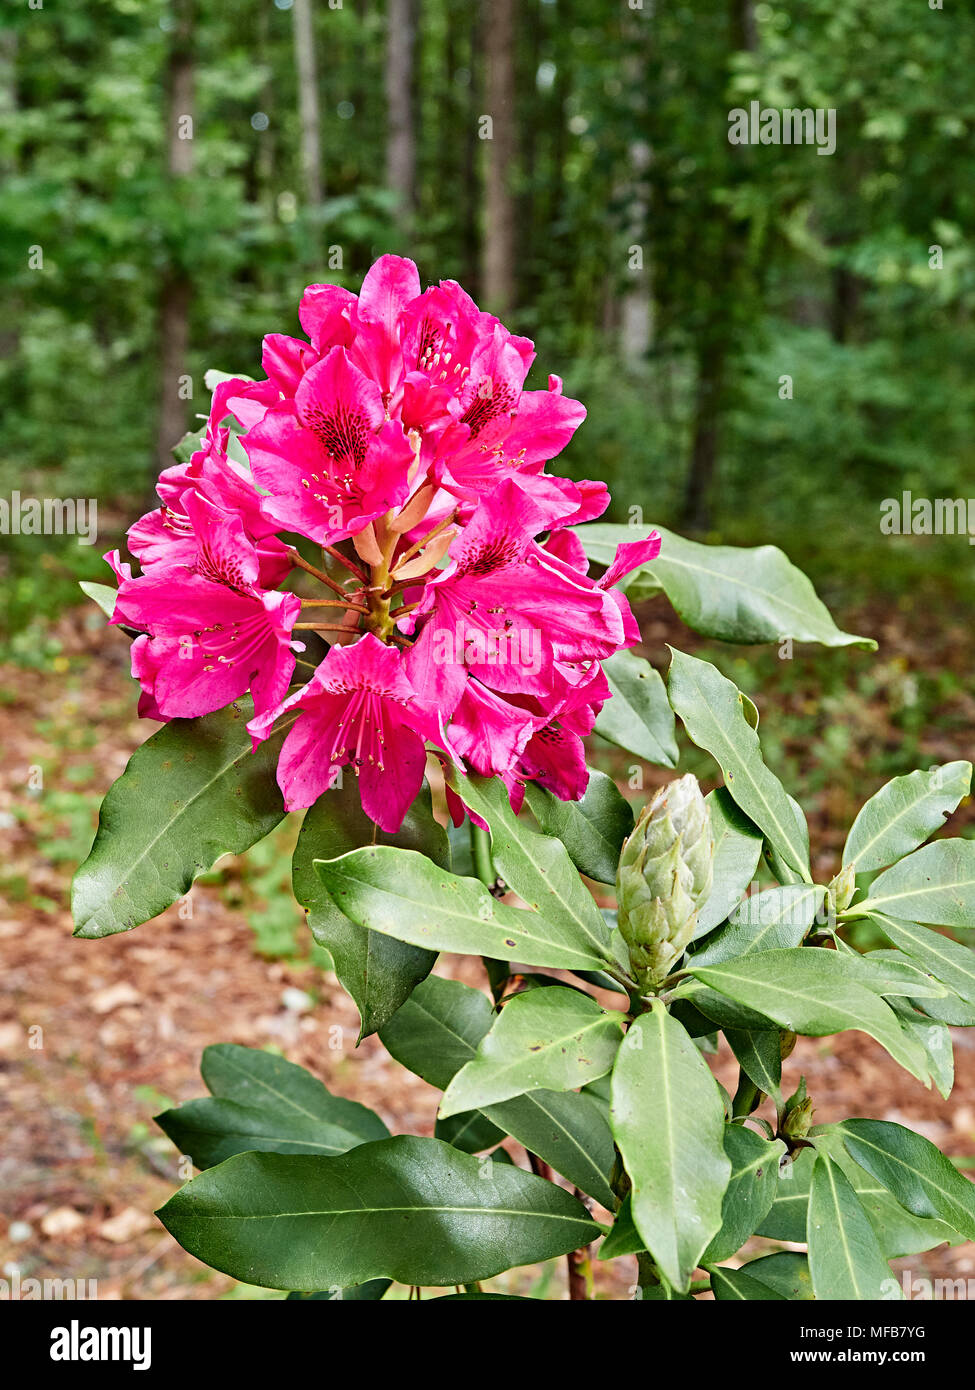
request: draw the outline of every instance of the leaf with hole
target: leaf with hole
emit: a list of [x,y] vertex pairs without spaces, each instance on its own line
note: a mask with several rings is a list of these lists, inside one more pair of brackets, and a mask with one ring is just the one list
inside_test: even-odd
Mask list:
[[842,863],[853,867],[857,874],[883,868],[901,859],[922,844],[939,828],[969,792],[972,772],[971,762],[959,761],[897,777],[887,783],[864,804],[851,827],[843,852]]
[[438,1112],[442,1119],[465,1110],[481,1108],[537,1089],[572,1091],[611,1071],[622,1036],[622,1013],[603,1010],[593,999],[574,990],[554,986],[516,995],[505,1006],[479,1044],[474,1058],[463,1066],[448,1085]]

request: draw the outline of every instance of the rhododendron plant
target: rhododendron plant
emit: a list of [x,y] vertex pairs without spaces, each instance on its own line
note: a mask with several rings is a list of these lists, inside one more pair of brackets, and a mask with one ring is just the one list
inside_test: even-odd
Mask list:
[[[927,1139],[886,1118],[816,1123],[816,1100],[791,1059],[797,1040],[856,1028],[921,1086],[952,1089],[951,1026],[975,1025],[975,840],[933,837],[971,789],[968,761],[903,773],[868,797],[831,872],[811,849],[806,816],[763,757],[756,706],[707,660],[673,650],[666,682],[642,655],[634,601],[666,596],[689,625],[719,641],[874,645],[838,629],[806,579],[776,548],[707,547],[652,528],[596,523],[609,501],[605,486],[554,472],[585,413],[552,376],[545,390],[525,390],[534,351],[450,281],[423,292],[413,262],[384,255],[366,275],[358,296],[339,286],[310,286],[299,307],[305,340],[273,333],[264,340],[264,380],[214,377],[210,413],[158,481],[160,505],[129,530],[131,560],[110,554],[118,588],[86,586],[131,640],[140,714],[162,722],[105,797],[97,838],[74,883],[75,934],[92,939],[133,928],[189,897],[194,879],[226,853],[244,853],[294,812],[293,891],[367,1035],[444,1094],[423,1135],[391,1137],[380,1114],[331,1094],[316,1077],[271,1052],[223,1044],[206,1049],[202,1071],[211,1096],[167,1111],[158,1123],[199,1171],[159,1212],[186,1250],[239,1279],[304,1298],[383,1299],[400,1285],[457,1288],[451,1299],[534,1297],[537,1286],[504,1272],[564,1257],[567,1296],[721,1301],[900,1298],[890,1259],[975,1236],[975,1187]],[[712,758],[715,787],[706,796],[694,775],[666,780],[679,761],[677,719],[687,739]],[[594,735],[627,751],[626,790],[590,764]],[[445,952],[481,958],[485,989],[461,982]]]

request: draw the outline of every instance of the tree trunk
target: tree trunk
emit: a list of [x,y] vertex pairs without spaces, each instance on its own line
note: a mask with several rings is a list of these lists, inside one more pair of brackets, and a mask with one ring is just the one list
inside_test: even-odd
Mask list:
[[467,47],[469,79],[463,109],[465,115],[462,160],[462,262],[465,282],[474,288],[479,299],[481,299],[478,213],[480,194],[477,127],[481,93],[479,83],[481,66],[476,60],[479,53],[482,33],[482,14],[479,7],[471,5],[467,13],[469,20],[465,36]]
[[401,235],[409,231],[414,211],[416,151],[413,111],[413,54],[417,14],[417,0],[389,0],[385,79],[387,114],[386,184],[397,197],[396,218]]
[[859,306],[861,282],[856,275],[844,266],[836,266],[832,273],[832,296],[830,318],[830,326],[833,339],[837,344],[844,344],[849,341],[851,330],[856,318]]
[[[734,304],[737,295],[743,293],[744,250],[748,229],[747,222],[737,222],[722,212],[722,252],[716,265],[716,284],[721,287],[721,296],[715,302],[715,311],[707,315],[698,335],[696,347],[697,369],[693,433],[682,515],[683,526],[692,531],[705,531],[711,524],[713,487],[717,471],[719,441],[729,363],[735,344]],[[754,51],[758,43],[752,0],[729,0],[729,36],[732,50]],[[746,147],[739,146],[730,148],[729,158],[741,160]]]
[[[156,453],[159,471],[173,464],[172,449],[186,431],[187,419],[185,382],[189,345],[189,316],[193,289],[184,265],[173,263],[165,270],[161,280],[159,301],[160,385],[161,390]],[[176,0],[174,7],[175,26],[172,30],[166,75],[168,149],[167,165],[173,200],[180,198],[179,185],[191,177],[193,170],[193,119],[194,109],[193,0]]]
[[300,158],[306,203],[310,209],[317,209],[322,202],[324,191],[322,176],[321,143],[317,67],[314,31],[313,0],[293,0],[293,31],[300,125]]
[[514,0],[487,0],[483,12],[485,21],[486,85],[485,112],[492,120],[492,138],[484,141],[486,154],[484,218],[484,239],[482,251],[482,295],[487,307],[500,316],[508,312],[514,304],[514,245],[516,218],[512,186],[512,169],[515,151],[514,72]]
[[[620,304],[619,349],[624,361],[632,363],[643,359],[651,346],[653,335],[652,269],[650,262],[650,249],[647,229],[649,214],[649,191],[646,181],[646,174],[652,158],[651,147],[646,141],[633,141],[628,151],[633,183],[627,191],[629,196],[624,233],[628,283]],[[639,250],[641,263],[637,268],[630,265],[631,247]]]
[[705,342],[699,352],[695,404],[694,428],[683,509],[683,525],[691,531],[705,531],[711,524],[711,494],[716,470],[726,353],[726,346],[722,335]]
[[[623,228],[626,284],[619,306],[619,351],[624,362],[635,363],[643,359],[651,346],[654,332],[652,267],[649,236],[650,200],[651,195],[649,172],[653,156],[652,146],[646,137],[632,138],[628,144],[629,177],[618,192],[625,207]],[[645,132],[650,128],[648,65],[652,17],[643,18],[633,12],[623,15],[624,35],[631,52],[622,64],[627,96],[632,93],[634,125]],[[639,265],[634,264],[639,250]]]

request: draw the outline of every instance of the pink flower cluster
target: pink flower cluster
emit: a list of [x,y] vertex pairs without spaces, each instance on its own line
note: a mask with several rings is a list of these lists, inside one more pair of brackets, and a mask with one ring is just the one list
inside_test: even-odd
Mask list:
[[[257,745],[280,719],[290,722],[277,773],[288,810],[307,807],[331,785],[343,764],[356,769],[364,810],[383,830],[396,831],[421,786],[428,739],[459,764],[504,778],[516,807],[531,779],[567,800],[583,795],[588,778],[581,741],[610,692],[599,662],[639,638],[627,600],[612,587],[621,576],[658,554],[659,537],[622,545],[610,570],[594,581],[578,538],[567,527],[600,515],[609,501],[605,485],[551,476],[543,468],[567,444],[586,413],[551,376],[544,392],[522,389],[534,355],[530,341],[513,335],[450,280],[423,292],[413,262],[385,255],[367,273],[359,297],[337,286],[311,285],[300,302],[300,322],[309,342],[274,333],[263,340],[264,381],[224,380],[215,390],[205,438],[189,462],[164,471],[157,486],[162,505],[129,529],[129,547],[142,573],[110,554],[120,584],[112,621],[136,628],[131,667],[142,686],[140,714],[163,720],[217,711],[250,690],[255,712],[248,727]],[[300,659],[299,629],[317,629],[331,644],[318,667]],[[310,597],[279,587],[296,567],[328,597]],[[250,469],[232,460],[230,416]],[[301,536],[323,550],[315,565],[296,549]],[[307,683],[293,685],[299,663]]]

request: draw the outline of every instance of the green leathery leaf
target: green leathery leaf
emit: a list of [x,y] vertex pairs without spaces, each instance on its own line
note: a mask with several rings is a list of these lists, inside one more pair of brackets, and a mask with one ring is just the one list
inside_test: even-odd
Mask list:
[[513,1138],[609,1211],[615,1207],[616,1199],[610,1183],[615,1157],[612,1133],[605,1115],[596,1101],[586,1093],[539,1090],[485,1108],[484,1114]]
[[810,1275],[817,1300],[878,1300],[891,1297],[897,1287],[871,1222],[854,1189],[838,1165],[825,1153],[819,1153],[813,1168],[806,1231]]
[[465,1111],[444,1119],[437,1119],[433,1136],[468,1153],[481,1153],[496,1146],[505,1138],[505,1133],[478,1111]]
[[718,1266],[708,1266],[708,1271],[711,1277],[711,1286],[716,1301],[785,1301],[785,1295],[747,1273],[745,1269],[737,1269]]
[[693,939],[698,939],[720,925],[742,900],[754,877],[762,851],[762,834],[738,807],[726,788],[721,787],[709,793],[705,798],[709,811],[714,843],[713,880],[709,896],[699,909]]
[[79,581],[79,587],[101,610],[107,618],[111,619],[114,613],[118,592],[115,587],[94,581]]
[[894,945],[918,962],[951,989],[967,1003],[975,1007],[975,952],[970,947],[955,942],[936,931],[916,923],[905,921],[878,912],[870,914],[871,920],[875,922]]
[[594,731],[611,743],[651,763],[671,768],[676,767],[678,758],[674,717],[661,676],[649,662],[628,650],[620,650],[601,663],[612,695],[596,717]]
[[[315,867],[337,907],[360,926],[430,950],[479,955],[554,968],[599,969],[614,962],[607,943],[599,945],[595,929],[584,930],[577,919],[561,915],[549,917],[534,909],[518,909],[499,902],[479,880],[458,877],[437,867],[422,853],[388,846],[369,846],[330,860],[315,860]],[[609,932],[593,903],[593,909],[604,943]],[[570,864],[581,890],[585,890]]]
[[431,975],[416,988],[410,998],[380,1031],[380,1040],[396,1061],[441,1091],[446,1090],[456,1072],[475,1056],[478,1044],[490,1028],[495,1016],[490,1000],[484,993],[460,982]]
[[840,953],[854,969],[855,977],[879,994],[890,996],[944,998],[951,992],[921,966],[899,950],[874,950],[864,953],[858,952],[840,940]]
[[[771,545],[756,547],[711,546],[687,539],[661,527],[654,527],[661,536],[660,554],[621,581],[620,586],[634,602],[664,592],[684,623],[702,635],[736,643],[779,642],[789,637],[833,647],[855,645],[872,651],[877,643],[839,630],[805,574],[792,564],[781,550]],[[589,559],[609,568],[619,544],[641,538],[648,529],[595,522],[575,529]]]
[[975,1185],[960,1173],[935,1145],[921,1135],[893,1122],[853,1118],[835,1126],[852,1158],[883,1185],[903,1207],[917,1217],[941,1220],[969,1240],[975,1240]]
[[842,1169],[868,1214],[886,1257],[891,1259],[924,1252],[946,1242],[957,1243],[961,1239],[942,1221],[916,1218],[899,1205],[882,1184],[854,1162],[844,1147],[841,1135],[829,1128],[814,1131],[816,1149],[802,1149],[793,1162],[781,1170],[780,1181],[772,1205],[756,1233],[777,1240],[805,1242],[810,1185],[816,1150],[825,1151]]
[[752,1082],[765,1094],[771,1096],[778,1109],[782,1107],[781,1084],[781,1036],[778,1030],[767,1030],[755,1031],[732,1029],[725,1029],[725,1036],[741,1068]]
[[820,948],[808,947],[761,952],[715,966],[696,966],[692,958],[686,970],[709,986],[795,1033],[818,1037],[850,1029],[862,1030],[879,1042],[902,1066],[927,1085],[929,1081],[923,1050],[903,1029],[889,1005],[856,977],[855,968],[842,954]]
[[[610,929],[582,881],[565,847],[560,840],[534,830],[512,812],[506,788],[500,780],[474,776],[462,777],[452,772],[452,784],[466,806],[489,825],[491,833],[491,852],[496,868],[506,884],[534,911],[558,924],[576,945],[596,954],[596,968],[607,962],[614,963]],[[556,962],[533,961],[506,950],[494,953],[506,959],[515,957],[527,964],[552,964]]]
[[701,1054],[679,1022],[656,1000],[652,1010],[636,1018],[618,1052],[612,1080],[611,1126],[631,1183],[631,1209],[635,1224],[666,1281],[679,1291],[687,1291],[694,1268],[722,1223],[722,1202],[733,1167],[724,1150],[724,1105],[716,1082]]
[[878,875],[869,888],[867,898],[849,910],[851,915],[871,915],[878,913],[905,920],[952,928],[975,928],[975,840],[959,839],[942,839],[918,849]]
[[370,930],[349,919],[335,904],[315,870],[315,859],[331,859],[375,842],[420,852],[444,870],[450,867],[450,850],[445,830],[434,820],[429,789],[425,787],[408,811],[400,830],[391,835],[379,830],[362,810],[357,779],[348,774],[342,783],[326,791],[306,813],[293,855],[292,876],[295,897],[308,914],[308,924],[316,941],[330,952],[339,981],[355,1002],[361,1018],[360,1039],[378,1031],[432,968],[437,953]]
[[778,1185],[779,1162],[785,1151],[785,1144],[780,1140],[770,1141],[742,1125],[730,1124],[725,1126],[724,1148],[731,1165],[731,1174],[722,1204],[722,1225],[700,1258],[704,1264],[715,1264],[734,1255],[754,1232],[768,1213]]
[[301,1067],[261,1050],[230,1044],[216,1044],[205,1049],[200,1068],[212,1098],[189,1101],[156,1117],[156,1121],[182,1153],[189,1155],[197,1168],[209,1168],[237,1153],[254,1150],[279,1153],[314,1153],[330,1155],[346,1152],[357,1145],[389,1136],[382,1119],[363,1105],[332,1095],[320,1080]]
[[806,882],[811,882],[807,845],[803,843],[793,807],[780,781],[764,763],[758,736],[743,714],[737,688],[709,663],[671,648],[672,658],[668,681],[669,698],[693,743],[710,753],[721,769],[728,792],[786,864]]
[[825,889],[815,885],[785,885],[750,895],[730,916],[727,925],[713,935],[692,958],[696,965],[715,964],[769,949],[797,947],[808,933],[825,899]]
[[842,863],[853,867],[856,873],[880,869],[899,860],[922,844],[957,807],[970,790],[972,767],[970,762],[958,760],[926,771],[918,771],[894,778],[883,786],[862,807],[851,828],[843,850]]
[[[537,1155],[582,1190],[612,1211],[616,1201],[608,1180],[615,1158],[613,1139],[601,1106],[586,1093],[538,1091],[485,1108],[486,1118]],[[463,984],[431,975],[417,989],[381,1032],[380,1038],[394,1059],[442,1091],[446,1089],[455,1073],[476,1055],[477,1045],[490,1027],[495,1014],[486,995]]]
[[527,783],[525,794],[527,803],[544,834],[557,838],[563,843],[577,869],[596,882],[613,884],[623,842],[633,829],[633,810],[611,778],[599,771],[590,770],[587,791],[579,801],[563,801],[535,783]]
[[611,1229],[598,1248],[597,1259],[603,1261],[644,1251],[646,1247],[645,1241],[633,1223],[630,1194],[627,1194],[621,1203]]
[[891,998],[890,1002],[904,1029],[917,1040],[923,1049],[933,1082],[943,1098],[948,1099],[954,1084],[954,1054],[950,1031],[945,1024],[929,1018],[920,1013],[918,1006],[912,1006],[908,1001]]
[[440,1118],[492,1104],[539,1089],[570,1091],[610,1072],[621,1040],[622,1013],[605,1011],[591,997],[566,987],[554,986],[515,995],[501,1011],[479,1045],[475,1057],[460,1069],[447,1087],[439,1111]]
[[[804,881],[804,871],[799,871],[792,867],[788,859],[778,852],[771,841],[766,841],[763,850],[763,858],[779,884],[787,885]],[[787,800],[791,807],[797,830],[797,839],[804,863],[808,863],[810,850],[809,828],[804,812],[796,799],[787,793]]]
[[751,1279],[764,1284],[790,1301],[812,1301],[814,1297],[807,1256],[801,1252],[781,1251],[752,1260],[740,1268]]
[[591,1241],[600,1231],[582,1204],[562,1188],[511,1165],[495,1164],[486,1177],[478,1160],[436,1139],[400,1136],[362,1145],[338,1157],[241,1153],[194,1178],[158,1211],[160,1220],[183,1247],[210,1265],[247,1283],[274,1288],[328,1288],[387,1278],[414,1285],[458,1285],[489,1278],[514,1266],[554,1258]]
[[275,775],[277,760],[291,721],[284,720],[253,753],[246,724],[253,710],[248,698],[201,719],[173,719],[138,748],[102,802],[98,830],[91,851],[75,875],[71,894],[76,937],[97,938],[132,929],[158,915],[188,891],[197,876],[209,870],[223,854],[240,854],[267,835],[286,815]]

